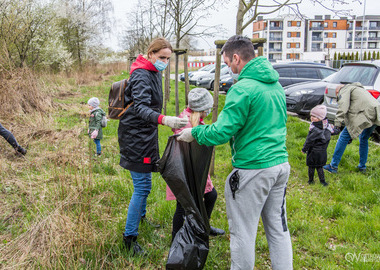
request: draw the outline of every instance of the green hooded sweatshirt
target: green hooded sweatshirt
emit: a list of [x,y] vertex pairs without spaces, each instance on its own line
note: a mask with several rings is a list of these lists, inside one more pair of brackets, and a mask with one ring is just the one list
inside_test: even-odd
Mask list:
[[288,154],[286,148],[286,123],[287,119],[285,94],[283,88],[278,82],[279,76],[267,59],[263,57],[258,57],[253,59],[245,65],[240,74],[237,83],[232,86],[228,92],[226,98],[225,105],[216,122],[210,125],[200,125],[192,129],[192,134],[199,144],[210,146],[223,144],[230,140],[232,156],[232,164],[235,168],[248,169],[259,169],[268,168],[288,161]]

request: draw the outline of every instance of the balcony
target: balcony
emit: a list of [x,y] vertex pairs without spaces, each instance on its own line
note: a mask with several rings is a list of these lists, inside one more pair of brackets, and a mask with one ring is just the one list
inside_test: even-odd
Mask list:
[[[362,37],[355,37],[355,41],[362,41]],[[363,41],[366,41],[368,39],[365,37],[364,36]]]
[[324,26],[315,26],[313,27],[314,26],[310,27],[311,32],[312,31],[317,31],[315,30],[319,31],[317,30],[321,31],[324,30]]
[[312,36],[312,41],[323,41],[323,40],[322,36]]
[[269,37],[269,41],[281,41],[284,39],[281,37]]
[[360,26],[359,28],[358,25],[355,29],[356,31],[361,30],[366,30],[369,28],[365,27],[364,28]]
[[348,41],[352,41],[352,37],[348,37],[347,40]]
[[319,52],[323,50],[322,48],[311,48],[311,51],[314,52]]
[[377,41],[375,40],[380,40],[380,37],[368,37],[369,42],[371,40]]
[[269,52],[282,52],[282,48],[269,48]]
[[370,25],[369,30],[380,30],[380,26],[371,26]]
[[270,28],[268,29],[273,30],[283,30],[283,26],[270,26]]

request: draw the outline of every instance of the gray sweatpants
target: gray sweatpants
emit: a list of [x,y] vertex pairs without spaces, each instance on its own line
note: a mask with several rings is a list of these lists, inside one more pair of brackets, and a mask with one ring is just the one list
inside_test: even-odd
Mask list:
[[[284,270],[293,269],[292,262],[292,249],[290,235],[287,226],[285,193],[290,171],[290,164],[287,162],[279,165],[264,169],[251,170],[239,169],[234,169],[227,178],[225,188],[226,207],[230,233],[231,269],[253,270],[255,261],[255,242],[260,215],[261,215],[268,243],[273,270]],[[239,180],[239,186],[234,198],[230,186],[230,177],[238,170]]]

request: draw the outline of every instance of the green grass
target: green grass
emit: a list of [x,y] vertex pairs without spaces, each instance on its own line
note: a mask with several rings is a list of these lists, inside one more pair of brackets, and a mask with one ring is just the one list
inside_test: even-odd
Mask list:
[[[41,131],[29,143],[29,152],[25,159],[4,153],[11,150],[4,141],[0,141],[0,147],[3,151],[0,155],[0,214],[0,268],[69,269],[164,269],[171,241],[171,224],[176,202],[165,200],[165,183],[159,173],[153,173],[152,191],[148,198],[147,216],[163,226],[157,230],[143,224],[139,230],[139,242],[149,252],[149,256],[142,258],[130,256],[123,247],[122,237],[129,201],[133,192],[133,186],[129,172],[119,166],[119,151],[117,137],[118,120],[110,120],[102,141],[103,153],[102,158],[94,158],[95,144],[87,137],[87,100],[94,95],[100,98],[102,108],[106,109],[109,88],[112,82],[125,78],[125,73],[105,80],[97,86],[74,88],[75,95],[56,99],[57,107],[53,115],[46,115],[46,123],[37,129]],[[308,124],[294,117],[289,117],[287,141],[291,171],[287,194],[287,216],[293,245],[294,269],[380,269],[380,219],[379,157],[380,147],[370,143],[367,174],[359,174],[355,169],[359,159],[357,140],[348,146],[337,174],[325,174],[330,186],[324,187],[317,182],[313,185],[308,185],[306,161],[301,149],[308,131]],[[231,170],[230,147],[226,144],[216,147],[215,175],[211,179],[219,194],[210,223],[227,231],[225,236],[210,239],[210,250],[205,269],[228,269],[230,265],[228,224],[226,216],[224,193],[224,181]],[[270,269],[270,257],[263,227],[260,222],[256,243],[256,269]],[[345,259],[347,253],[377,255],[377,262],[349,261]],[[159,126],[159,142],[161,155],[172,132],[169,127]],[[175,115],[174,81],[171,81],[172,93],[168,107],[168,115]],[[184,107],[184,84],[180,81],[180,112]],[[328,152],[330,161],[337,138],[333,137]],[[219,112],[223,106],[225,97],[220,95]],[[205,121],[211,123],[211,115]]]

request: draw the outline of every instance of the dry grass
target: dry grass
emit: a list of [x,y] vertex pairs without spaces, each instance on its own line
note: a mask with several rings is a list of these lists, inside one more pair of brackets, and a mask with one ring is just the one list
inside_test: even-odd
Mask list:
[[[65,262],[71,261],[70,266],[76,268],[86,268],[87,263],[83,254],[97,242],[97,248],[102,249],[103,242],[114,237],[111,232],[99,232],[90,215],[102,216],[102,222],[109,223],[111,218],[109,208],[96,204],[100,201],[108,200],[111,195],[106,193],[92,194],[92,168],[94,160],[90,157],[89,141],[85,136],[87,109],[77,103],[71,103],[70,99],[77,97],[80,84],[92,85],[115,73],[118,65],[90,67],[68,79],[65,74],[53,75],[37,75],[27,69],[22,69],[1,73],[0,92],[0,103],[2,107],[0,114],[1,123],[8,129],[12,131],[20,144],[28,148],[28,153],[25,157],[16,155],[10,146],[0,137],[0,269],[50,269],[65,268]],[[69,118],[81,120],[84,125],[58,127],[57,120],[54,116],[58,111],[68,113]],[[91,265],[107,266],[107,253],[104,258],[95,258]],[[105,233],[110,235],[104,237]]]

